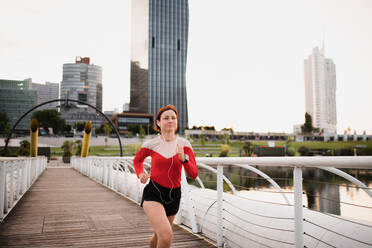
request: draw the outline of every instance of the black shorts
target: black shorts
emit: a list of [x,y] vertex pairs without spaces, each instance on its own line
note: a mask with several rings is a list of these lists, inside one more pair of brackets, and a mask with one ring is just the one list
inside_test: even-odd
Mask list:
[[167,216],[171,216],[176,214],[178,212],[180,203],[181,195],[181,187],[175,188],[169,188],[162,186],[154,181],[150,180],[148,184],[144,187],[143,194],[141,203],[141,207],[143,207],[143,202],[146,201],[154,201],[158,202],[162,204],[165,210]]

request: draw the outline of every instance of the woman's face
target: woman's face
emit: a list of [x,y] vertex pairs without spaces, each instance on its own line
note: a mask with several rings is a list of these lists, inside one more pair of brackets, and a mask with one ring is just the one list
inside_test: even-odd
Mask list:
[[177,121],[177,117],[176,113],[172,110],[167,110],[162,113],[160,117],[160,121],[158,120],[157,119],[157,123],[161,130],[161,132],[176,132],[178,123]]

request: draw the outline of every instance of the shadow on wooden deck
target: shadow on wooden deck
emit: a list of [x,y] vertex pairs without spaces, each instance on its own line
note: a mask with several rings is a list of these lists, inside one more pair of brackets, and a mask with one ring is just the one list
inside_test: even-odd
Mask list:
[[[0,247],[148,247],[148,243],[152,233],[152,228],[145,215],[142,208],[130,201],[84,176],[70,168],[48,168],[28,191],[0,226]],[[173,229],[174,235],[172,247],[215,247],[205,241],[175,225]]]

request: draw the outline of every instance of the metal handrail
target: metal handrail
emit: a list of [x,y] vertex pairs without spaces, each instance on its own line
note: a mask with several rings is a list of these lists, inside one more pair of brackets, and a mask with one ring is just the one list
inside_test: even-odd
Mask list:
[[23,196],[31,186],[44,171],[47,165],[47,159],[44,157],[35,157],[31,158],[19,157],[1,157],[0,160],[0,222],[2,222]]
[[[241,212],[245,212],[254,213],[253,218],[260,218],[264,221],[276,221],[280,215],[276,218],[272,218],[265,212],[265,208],[258,208],[253,211],[246,207],[269,205],[264,201],[254,201],[249,204],[238,204],[244,199],[240,196],[224,193],[222,187],[224,178],[223,171],[225,165],[241,167],[253,171],[262,176],[273,185],[277,185],[275,181],[267,175],[252,166],[262,166],[267,167],[274,166],[289,167],[294,169],[293,177],[294,181],[294,204],[289,204],[288,198],[286,206],[276,205],[271,205],[272,209],[281,208],[288,217],[278,220],[281,222],[290,221],[293,225],[293,232],[288,232],[289,228],[276,228],[277,231],[286,230],[289,234],[293,235],[293,241],[296,247],[304,247],[309,240],[304,241],[304,236],[308,233],[304,227],[304,218],[308,219],[308,210],[303,208],[302,168],[320,168],[329,171],[345,178],[361,187],[362,185],[360,181],[335,168],[372,169],[372,157],[356,157],[268,157],[251,158],[247,157],[231,158],[195,158],[199,167],[208,168],[217,167],[217,191],[200,189],[188,187],[187,191],[188,195],[185,199],[186,207],[183,211],[189,214],[185,216],[175,217],[179,219],[178,223],[182,223],[189,226],[195,232],[199,231],[197,227],[202,225],[204,221],[216,224],[215,237],[210,236],[202,230],[202,235],[207,235],[210,239],[215,240],[218,246],[221,247],[230,240],[236,243],[233,237],[245,238],[239,230],[235,230],[231,223],[224,221],[223,212],[226,207],[231,209],[237,203]],[[142,185],[136,177],[128,168],[133,166],[133,157],[104,157],[106,158],[90,157],[91,160],[102,161],[99,163],[94,163],[87,161],[79,163],[73,159],[72,162],[81,168],[78,170],[82,172],[89,172],[92,176],[113,189],[128,196],[138,204]],[[216,203],[216,207],[206,220],[200,213],[204,213],[203,204],[198,207],[199,196],[197,202],[192,199],[193,192],[198,192],[205,195],[205,201],[211,201]],[[358,226],[356,222],[349,223],[349,227],[370,228],[365,225]],[[313,236],[321,242],[330,242],[323,238],[328,235]],[[119,162],[125,165],[124,171],[115,169]],[[326,222],[323,229],[328,231],[331,224]],[[182,178],[183,185],[188,186],[186,178]],[[273,245],[268,238],[266,246]],[[224,208],[224,203],[230,200],[232,204],[227,204]],[[197,207],[197,213],[192,209],[194,205]],[[150,166],[150,160],[146,160],[146,165]],[[289,217],[291,209],[294,217]],[[255,222],[264,227],[264,224],[260,222]],[[328,218],[328,215],[322,215],[322,218]],[[93,165],[95,169],[86,167]],[[370,239],[362,242],[370,243]],[[371,190],[364,186],[365,191]],[[248,241],[253,238],[246,237]],[[315,215],[313,210],[310,215]],[[281,191],[279,184],[277,189]],[[345,226],[349,222],[345,221]],[[126,183],[127,187],[123,188]],[[97,175],[100,173],[104,175]]]

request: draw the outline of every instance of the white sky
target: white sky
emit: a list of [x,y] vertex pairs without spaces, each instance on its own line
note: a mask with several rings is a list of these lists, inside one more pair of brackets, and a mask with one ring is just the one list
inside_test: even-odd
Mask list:
[[[325,32],[325,54],[335,62],[337,77],[337,108],[338,130],[340,134],[348,127],[360,133],[365,130],[372,135],[372,1],[368,0],[222,0],[189,0],[190,14],[187,83],[189,114],[189,125],[215,125],[217,129],[228,127],[243,131],[280,131],[291,132],[294,124],[303,123],[305,111],[303,61],[311,52],[313,47],[321,45]],[[91,57],[92,63],[103,67],[103,110],[122,109],[122,105],[130,100],[130,0],[62,0],[0,0],[0,78],[20,80],[31,77],[34,82],[62,82],[62,64],[75,62],[75,56]]]

